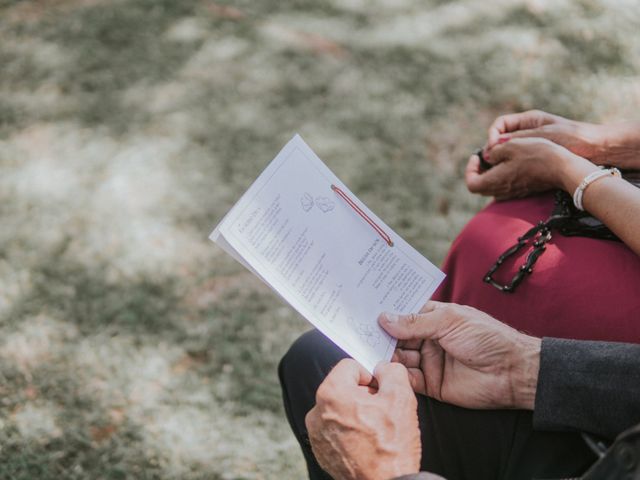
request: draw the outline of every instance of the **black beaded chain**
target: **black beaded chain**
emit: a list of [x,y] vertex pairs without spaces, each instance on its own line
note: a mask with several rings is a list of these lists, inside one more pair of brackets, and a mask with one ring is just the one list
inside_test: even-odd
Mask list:
[[[532,273],[536,262],[546,249],[546,245],[552,240],[552,229],[565,236],[580,236],[598,239],[620,241],[604,224],[587,213],[574,208],[572,197],[564,191],[558,190],[555,194],[555,205],[550,217],[545,221],[540,222],[518,238],[516,243],[504,252],[484,276],[483,281],[493,286],[504,293],[513,293],[525,278]],[[508,284],[501,284],[494,279],[494,274],[499,270],[506,260],[520,251],[530,243],[532,248],[524,262]],[[482,149],[474,153],[479,157],[481,169],[486,171],[493,166],[484,159]],[[637,172],[629,173],[624,175],[625,179],[636,186],[640,187],[640,183]]]
[[[484,282],[489,283],[501,291],[506,293],[510,293],[514,292],[517,286],[522,282],[526,275],[530,275],[533,271],[533,267],[538,259],[546,249],[546,244],[551,240],[552,236],[550,229],[545,222],[541,222],[523,235],[517,239],[517,243],[515,244],[498,257],[496,263],[492,266],[484,277]],[[524,264],[520,266],[517,272],[509,283],[503,285],[495,281],[493,276],[505,261],[523,248],[533,238],[533,249],[528,255]]]

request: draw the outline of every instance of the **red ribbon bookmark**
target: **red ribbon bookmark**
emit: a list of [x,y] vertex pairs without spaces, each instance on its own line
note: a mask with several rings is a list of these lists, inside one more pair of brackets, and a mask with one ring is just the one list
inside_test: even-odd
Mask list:
[[388,245],[392,247],[394,244],[390,236],[370,218],[367,214],[346,195],[340,188],[332,184],[330,188],[348,203],[368,224],[381,236]]

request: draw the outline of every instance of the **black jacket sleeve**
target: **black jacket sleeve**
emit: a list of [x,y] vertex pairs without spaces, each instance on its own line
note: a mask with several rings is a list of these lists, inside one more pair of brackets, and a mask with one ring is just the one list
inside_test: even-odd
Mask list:
[[578,430],[600,435],[612,439],[623,431],[640,422],[640,345],[619,343],[584,341],[544,338],[542,342],[540,365],[533,420],[534,428],[541,430]]

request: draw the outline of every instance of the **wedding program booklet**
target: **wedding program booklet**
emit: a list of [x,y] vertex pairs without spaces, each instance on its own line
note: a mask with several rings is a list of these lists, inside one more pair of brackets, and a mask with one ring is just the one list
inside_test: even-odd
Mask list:
[[330,170],[297,134],[273,160],[213,231],[210,238],[263,281],[327,337],[372,373],[378,362],[391,359],[397,340],[389,335],[376,323],[379,314],[385,311],[403,314],[417,312],[426,303],[445,276],[442,272],[392,230],[360,201]]

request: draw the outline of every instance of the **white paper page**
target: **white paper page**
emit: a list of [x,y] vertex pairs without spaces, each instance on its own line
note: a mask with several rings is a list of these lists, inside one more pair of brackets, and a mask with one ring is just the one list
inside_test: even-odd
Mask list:
[[[390,359],[397,342],[376,324],[379,313],[386,311],[401,313],[417,312],[430,297],[444,278],[444,274],[394,232],[351,193],[314,153],[299,136],[295,136],[270,164],[211,234],[210,238],[264,281],[323,333],[371,372],[379,361]],[[338,187],[392,239],[394,246],[389,246],[380,234],[331,188],[332,183]]]
[[[274,288],[249,264],[245,261],[242,257],[226,240],[223,235],[218,235],[214,241],[216,243],[228,254],[251,272],[258,278],[275,292],[275,293],[286,301],[286,299]],[[213,235],[212,232],[210,239]]]

